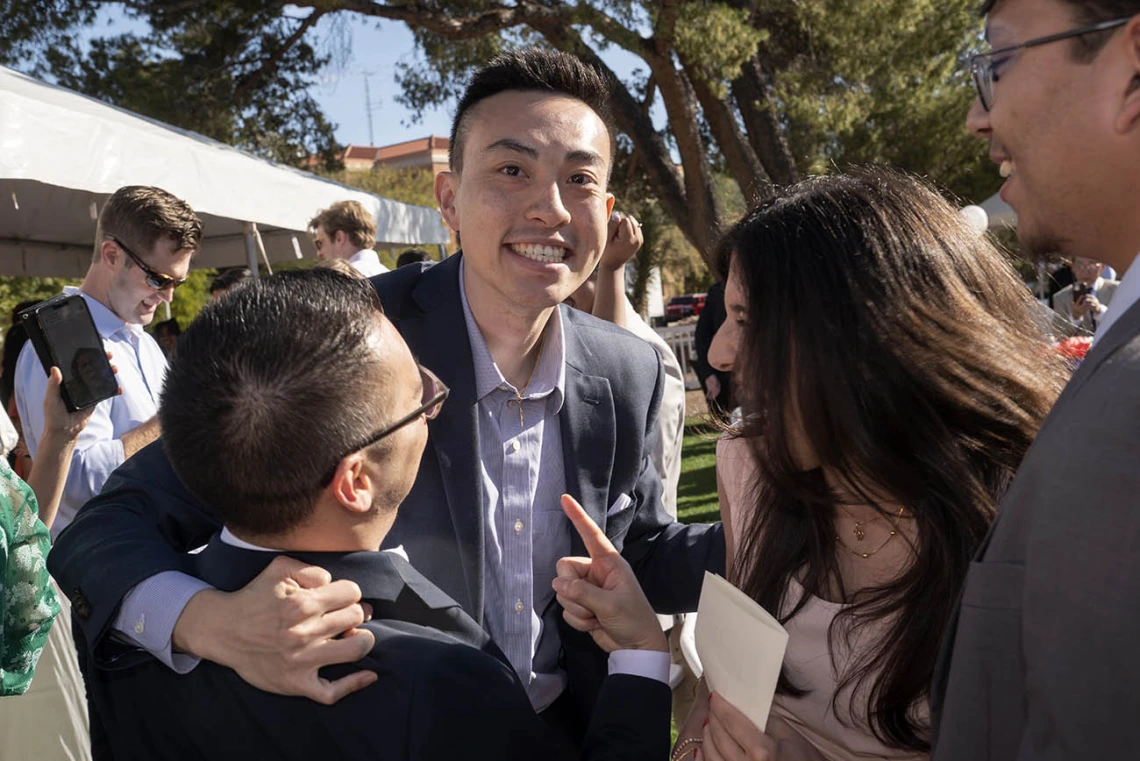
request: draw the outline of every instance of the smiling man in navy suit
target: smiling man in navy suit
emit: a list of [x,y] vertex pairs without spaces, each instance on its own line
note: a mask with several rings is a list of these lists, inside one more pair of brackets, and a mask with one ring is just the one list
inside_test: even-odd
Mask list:
[[[560,305],[589,276],[601,257],[614,198],[607,190],[616,131],[611,114],[612,90],[608,78],[570,55],[530,49],[500,56],[475,74],[458,106],[452,134],[450,170],[437,176],[436,193],[445,221],[462,236],[463,252],[435,266],[409,267],[371,279],[388,314],[414,353],[452,389],[450,403],[429,426],[429,443],[408,500],[417,508],[400,513],[385,543],[404,546],[412,563],[485,627],[517,673],[536,711],[568,736],[581,738],[606,672],[606,658],[588,636],[566,627],[550,586],[558,558],[584,549],[558,506],[563,491],[575,496],[633,567],[651,603],[662,614],[695,610],[704,569],[723,573],[725,549],[721,526],[680,526],[661,507],[661,483],[651,462],[664,375],[656,352],[629,332]],[[177,550],[186,548],[189,517],[155,488],[109,489],[89,505],[49,558],[53,572],[90,613],[82,622],[98,660],[112,630],[178,669],[192,669],[198,655],[229,666],[262,689],[332,701],[363,684],[357,674],[331,683],[316,678],[319,666],[357,659],[367,643],[331,639],[362,619],[358,590],[310,569],[277,565],[234,594],[224,594],[189,576]]]

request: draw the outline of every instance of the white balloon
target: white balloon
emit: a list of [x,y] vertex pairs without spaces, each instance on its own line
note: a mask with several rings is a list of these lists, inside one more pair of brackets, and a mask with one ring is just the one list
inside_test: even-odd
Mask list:
[[989,218],[987,213],[982,207],[975,205],[970,205],[961,209],[960,212],[966,222],[980,235],[985,234],[988,229],[989,223]]

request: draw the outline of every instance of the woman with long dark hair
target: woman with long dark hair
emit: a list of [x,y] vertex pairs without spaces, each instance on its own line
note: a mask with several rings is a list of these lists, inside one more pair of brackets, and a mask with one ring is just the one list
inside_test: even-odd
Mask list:
[[745,422],[718,447],[722,513],[729,541],[729,579],[782,621],[791,636],[767,734],[760,733],[717,696],[698,705],[679,736],[703,738],[700,759],[771,758],[791,759],[922,758],[929,752],[928,689],[940,642],[972,556],[985,535],[999,500],[1063,384],[1066,370],[1038,328],[1033,299],[1003,255],[971,229],[950,204],[914,178],[881,169],[804,181],[750,213],[726,235],[719,262],[729,316],[709,351],[713,366],[734,371]]

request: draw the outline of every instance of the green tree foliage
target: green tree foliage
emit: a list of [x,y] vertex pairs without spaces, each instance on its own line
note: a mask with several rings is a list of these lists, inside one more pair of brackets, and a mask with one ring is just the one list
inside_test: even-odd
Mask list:
[[30,301],[34,302],[44,300],[60,293],[65,285],[77,286],[81,281],[61,278],[34,278],[10,276],[1,276],[0,281],[0,328],[6,331],[12,322],[12,314],[17,305]]
[[338,164],[333,128],[307,90],[330,57],[319,54],[305,38],[321,14],[296,19],[283,14],[280,4],[249,2],[163,2],[121,3],[125,15],[148,23],[152,33],[144,35],[129,33],[92,37],[88,49],[77,44],[74,31],[92,22],[98,3],[81,0],[0,0],[0,63],[54,78],[59,84],[141,114],[204,135],[276,161],[296,166],[316,154],[329,169]]
[[975,0],[604,0],[503,2],[494,0],[349,0],[288,3],[277,0],[135,0],[121,5],[129,15],[152,25],[154,35],[97,38],[82,52],[68,35],[91,20],[95,4],[86,0],[0,0],[0,16],[13,21],[0,30],[0,59],[29,61],[90,93],[284,160],[332,141],[322,116],[304,93],[328,59],[319,54],[315,24],[321,19],[361,16],[405,22],[413,30],[418,54],[398,67],[403,102],[416,109],[452,101],[473,69],[504,48],[535,43],[572,52],[605,70],[616,49],[640,60],[632,76],[619,83],[614,100],[619,127],[653,200],[706,258],[720,230],[734,218],[717,185],[727,175],[748,205],[771,194],[778,185],[854,163],[888,162],[925,176],[959,196],[978,201],[994,190],[999,181],[961,125],[972,93],[964,72],[967,54],[981,43]]

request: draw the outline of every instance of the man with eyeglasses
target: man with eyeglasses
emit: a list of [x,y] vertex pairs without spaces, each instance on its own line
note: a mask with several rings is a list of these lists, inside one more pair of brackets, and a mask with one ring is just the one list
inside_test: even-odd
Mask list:
[[[107,351],[111,352],[123,393],[99,404],[78,440],[57,518],[52,528],[53,537],[70,524],[79,508],[100,490],[109,475],[130,456],[160,436],[155,416],[167,363],[161,348],[142,328],[153,320],[158,304],[171,301],[174,289],[184,282],[201,237],[202,224],[191,208],[183,201],[157,187],[129,186],[118,189],[104,204],[97,223],[93,259],[79,288],[66,287],[63,292],[80,295],[86,302]],[[30,342],[21,352],[16,369],[16,400],[29,451],[34,460],[44,423],[42,401],[48,379]]]
[[423,508],[409,498],[428,436],[428,420],[437,418],[449,391],[429,369],[419,366],[368,283],[325,269],[281,273],[249,285],[207,307],[182,335],[179,355],[172,363],[160,404],[163,444],[147,448],[113,478],[125,481],[142,474],[189,514],[201,514],[205,549],[186,558],[186,568],[222,591],[244,587],[280,556],[290,556],[323,567],[336,578],[357,584],[371,619],[344,634],[342,642],[375,641],[359,662],[322,673],[329,678],[364,669],[370,685],[332,707],[264,692],[248,684],[230,668],[206,661],[184,676],[142,653],[124,653],[110,669],[92,668],[85,677],[113,757],[119,761],[171,759],[375,759],[517,761],[587,759],[654,761],[667,755],[670,694],[666,683],[623,672],[623,661],[668,649],[665,638],[629,567],[611,547],[595,547],[600,561],[614,564],[604,589],[593,590],[622,614],[623,624],[604,629],[615,643],[599,713],[581,753],[534,714],[523,685],[502,652],[456,602],[416,570],[400,547],[378,551],[399,515]]
[[1009,488],[989,534],[968,573],[957,614],[948,631],[931,693],[935,761],[954,761],[1134,758],[1137,754],[1135,717],[1140,711],[1140,661],[1135,644],[1140,627],[1140,335],[1140,83],[1140,0],[991,0],[985,4],[987,38],[994,51],[974,57],[972,66],[978,97],[966,120],[973,134],[985,140],[1005,182],[1000,193],[1018,214],[1018,235],[1024,250],[1105,262],[1124,275],[1106,311],[1098,317],[1093,346],[1054,407]]

